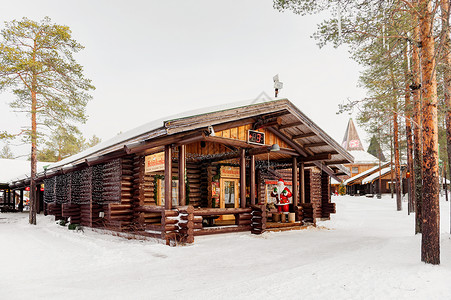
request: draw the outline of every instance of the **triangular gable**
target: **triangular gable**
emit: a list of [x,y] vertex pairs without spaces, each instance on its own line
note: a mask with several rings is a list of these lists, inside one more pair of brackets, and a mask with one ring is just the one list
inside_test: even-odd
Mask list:
[[363,146],[358,134],[355,126],[352,120],[353,119],[350,119],[342,142],[342,147],[346,149],[347,151],[360,150],[364,150]]

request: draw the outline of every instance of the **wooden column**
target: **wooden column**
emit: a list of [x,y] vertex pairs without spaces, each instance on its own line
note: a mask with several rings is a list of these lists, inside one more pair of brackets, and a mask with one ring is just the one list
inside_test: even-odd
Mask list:
[[256,179],[255,160],[255,156],[253,155],[252,155],[250,157],[250,203],[253,205],[257,204],[256,203],[256,191],[255,187]]
[[298,157],[294,156],[292,162],[292,192],[293,206],[297,206],[298,204],[298,193],[299,195],[298,188],[298,175],[297,158]]
[[165,174],[164,172],[165,180],[165,209],[172,209],[172,150],[171,145],[165,145]]
[[23,194],[24,190],[22,189],[20,189],[20,201],[18,207],[18,209],[21,213],[23,210],[23,200],[24,192]]
[[240,158],[240,207],[245,209],[246,205],[246,175],[245,168],[246,170],[245,153],[245,149],[243,148],[241,149]]
[[186,145],[182,145],[177,148],[179,148],[179,152],[178,161],[179,161],[178,170],[179,183],[178,204],[182,206],[186,206],[186,187],[185,183],[186,157]]
[[7,199],[6,203],[9,205],[10,204],[11,194],[11,190],[9,189],[8,188]]
[[301,162],[299,171],[300,181],[300,203],[305,203],[305,180],[304,167],[304,163],[302,163]]

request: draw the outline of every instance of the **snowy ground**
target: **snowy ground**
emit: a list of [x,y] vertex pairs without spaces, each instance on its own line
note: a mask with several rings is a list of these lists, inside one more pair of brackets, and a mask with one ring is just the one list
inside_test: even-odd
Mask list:
[[9,299],[224,299],[447,299],[451,299],[451,241],[449,231],[449,202],[441,201],[441,266],[426,265],[420,261],[421,235],[414,236],[414,215],[407,216],[405,204],[403,212],[396,212],[394,200],[387,197],[382,199],[344,196],[331,199],[337,203],[337,214],[329,221],[319,223],[319,227],[307,230],[264,234],[260,236],[243,233],[197,237],[194,245],[183,247],[170,247],[149,241],[129,240],[84,229],[84,233],[77,233],[55,224],[51,217],[38,216],[38,226],[27,225],[27,214],[0,214],[0,299]]

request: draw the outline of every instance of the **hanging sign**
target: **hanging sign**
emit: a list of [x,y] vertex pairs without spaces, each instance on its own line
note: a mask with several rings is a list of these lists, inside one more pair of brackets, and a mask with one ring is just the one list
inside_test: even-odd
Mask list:
[[145,157],[145,173],[148,173],[160,171],[164,170],[165,166],[165,163],[164,152],[160,152],[155,154],[149,155]]
[[265,134],[262,132],[252,130],[248,130],[248,140],[247,138],[248,143],[260,145],[265,145]]
[[230,178],[240,178],[240,168],[238,167],[225,166],[221,166],[220,171],[220,175],[221,177]]

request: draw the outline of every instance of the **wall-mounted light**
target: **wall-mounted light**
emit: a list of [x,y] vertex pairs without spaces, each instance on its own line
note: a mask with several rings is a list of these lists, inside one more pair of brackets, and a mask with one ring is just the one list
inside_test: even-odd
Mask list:
[[212,126],[210,125],[208,126],[209,136],[214,137],[215,136],[215,132]]
[[273,144],[269,149],[270,152],[273,152],[280,151],[280,146],[277,144]]

